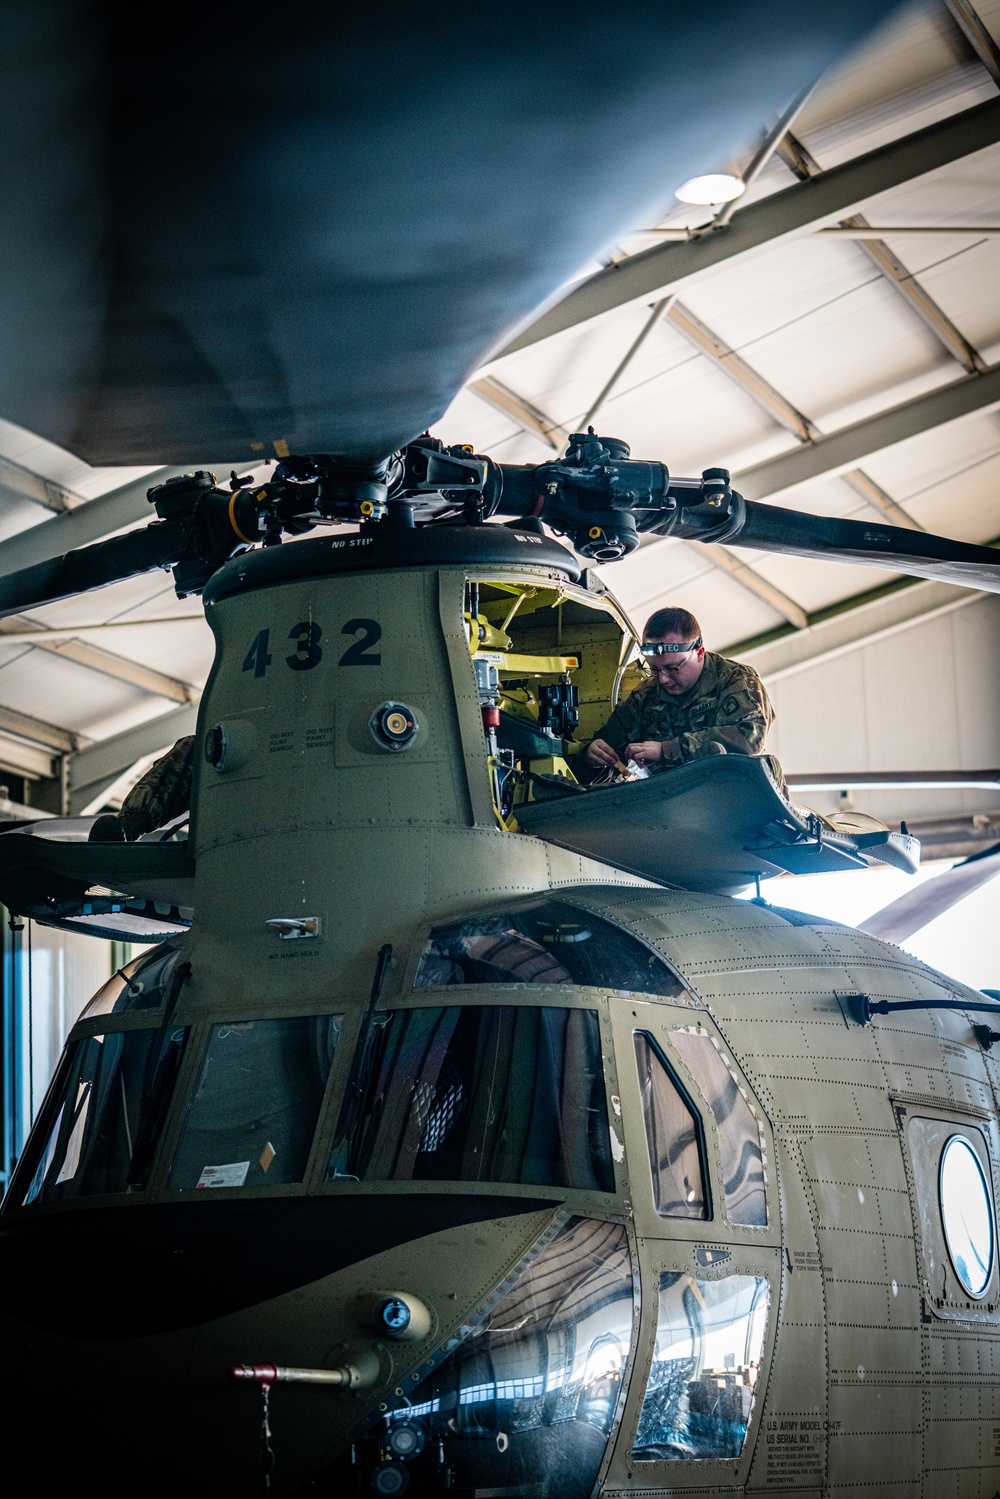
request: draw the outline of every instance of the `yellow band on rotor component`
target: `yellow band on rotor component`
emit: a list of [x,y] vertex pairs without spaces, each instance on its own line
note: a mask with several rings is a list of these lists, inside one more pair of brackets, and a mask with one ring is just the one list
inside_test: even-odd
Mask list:
[[540,656],[506,652],[478,650],[473,652],[473,659],[480,659],[497,666],[500,671],[519,672],[532,672],[540,674],[559,674],[579,668],[579,656]]
[[243,492],[242,490],[237,490],[231,497],[228,509],[229,520],[233,530],[241,540],[249,544],[253,544],[253,538],[245,536],[238,526],[235,516],[235,507],[236,501]]

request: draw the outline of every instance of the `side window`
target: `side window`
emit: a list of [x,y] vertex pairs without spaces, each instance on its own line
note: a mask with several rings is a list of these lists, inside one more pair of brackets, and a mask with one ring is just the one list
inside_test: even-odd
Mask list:
[[717,1126],[724,1186],[726,1216],[732,1224],[765,1227],[767,1219],[761,1132],[756,1118],[736,1078],[729,1068],[711,1035],[699,1030],[679,1030],[671,1033],[671,1041],[694,1077],[712,1110]]
[[326,1085],[341,1031],[342,1016],[323,1016],[222,1023],[214,1025],[169,1181],[170,1189],[259,1186],[300,1181],[304,1175]]
[[699,1280],[683,1272],[665,1271],[660,1273],[656,1343],[632,1453],[633,1461],[656,1462],[696,1459],[734,1459],[740,1456],[749,1423],[766,1330],[769,1290],[767,1277],[734,1274],[718,1280]]
[[924,1302],[937,1317],[994,1321],[1000,1308],[1000,1277],[997,1269],[995,1212],[989,1151],[984,1133],[970,1121],[958,1122],[940,1117],[910,1117],[905,1134],[913,1176]]
[[708,1219],[710,1215],[705,1183],[703,1130],[701,1120],[688,1095],[670,1069],[653,1039],[645,1032],[634,1032],[634,1043],[656,1210],[659,1216]]
[[967,1294],[974,1298],[983,1296],[991,1278],[994,1254],[992,1196],[976,1152],[964,1135],[951,1134],[942,1151],[940,1173],[940,1205],[945,1241],[957,1276]]

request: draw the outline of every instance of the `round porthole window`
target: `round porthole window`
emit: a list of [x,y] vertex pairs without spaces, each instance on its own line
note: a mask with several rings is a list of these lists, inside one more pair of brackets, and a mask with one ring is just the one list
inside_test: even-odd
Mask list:
[[993,1211],[990,1190],[978,1157],[968,1139],[958,1134],[949,1137],[942,1152],[939,1183],[941,1213],[946,1243],[956,1274],[967,1293],[975,1299],[983,1295],[990,1281],[993,1265],[994,1243]]

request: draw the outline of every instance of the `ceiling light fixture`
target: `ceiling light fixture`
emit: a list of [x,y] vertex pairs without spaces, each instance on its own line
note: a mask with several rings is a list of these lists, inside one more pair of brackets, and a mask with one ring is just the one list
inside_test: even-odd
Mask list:
[[711,205],[731,202],[741,196],[746,190],[746,185],[740,177],[729,173],[718,173],[698,176],[688,180],[675,191],[675,197],[681,202],[694,205]]

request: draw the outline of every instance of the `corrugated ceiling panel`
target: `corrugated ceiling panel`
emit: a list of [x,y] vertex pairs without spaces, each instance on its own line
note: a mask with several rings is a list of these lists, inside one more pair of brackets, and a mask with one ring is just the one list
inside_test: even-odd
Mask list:
[[719,649],[730,642],[770,630],[785,622],[781,616],[728,575],[715,569],[693,545],[670,540],[644,547],[623,562],[599,571],[639,629],[653,610],[667,605],[688,608],[699,619],[708,648]]
[[1000,411],[973,416],[924,434],[866,461],[865,469],[929,529],[969,541],[988,542],[1000,535]]
[[154,698],[135,687],[29,646],[0,644],[0,699],[3,705],[95,738],[114,731],[106,726],[137,711],[141,722],[151,704],[153,713],[162,709],[162,700]]

